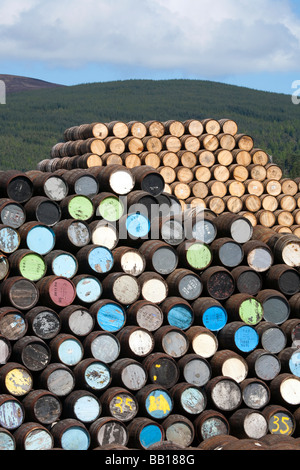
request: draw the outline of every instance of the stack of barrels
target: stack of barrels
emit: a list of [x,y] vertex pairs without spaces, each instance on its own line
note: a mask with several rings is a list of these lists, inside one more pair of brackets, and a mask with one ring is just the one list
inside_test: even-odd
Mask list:
[[184,211],[176,196],[165,191],[165,181],[159,170],[147,165],[131,168],[118,164],[52,172],[35,171],[0,171],[0,363],[0,449],[25,450],[186,449],[299,449],[300,427],[300,240],[296,235],[281,233],[261,225],[253,226],[248,218],[228,211],[217,215],[210,208],[192,207]]
[[62,169],[87,168],[101,165],[120,164],[130,168],[147,165],[157,169],[165,180],[165,191],[176,196],[183,208],[199,206],[211,209],[216,214],[229,212],[237,214],[243,212],[253,225],[259,224],[280,232],[300,234],[300,179],[285,178],[281,169],[263,149],[257,148],[253,136],[239,132],[237,123],[231,119],[206,119],[200,120],[190,119],[185,121],[171,120],[165,122],[155,121],[140,122],[136,121],[83,124],[69,128],[64,131],[63,139],[52,147],[49,158],[39,162],[38,169],[51,172]]

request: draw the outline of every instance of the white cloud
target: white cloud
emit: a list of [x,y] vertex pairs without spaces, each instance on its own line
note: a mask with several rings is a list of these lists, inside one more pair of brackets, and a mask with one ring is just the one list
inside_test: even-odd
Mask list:
[[2,0],[0,7],[0,59],[47,61],[52,64],[67,67],[79,67],[90,62],[144,67],[154,69],[184,71],[188,74],[207,76],[267,71],[275,72],[296,70],[300,63],[300,19],[292,14],[289,0],[197,0],[84,0]]

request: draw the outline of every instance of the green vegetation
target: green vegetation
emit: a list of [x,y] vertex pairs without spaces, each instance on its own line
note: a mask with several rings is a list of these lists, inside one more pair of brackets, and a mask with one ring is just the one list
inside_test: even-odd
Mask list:
[[293,105],[290,96],[281,94],[269,93],[214,82],[191,80],[170,80],[162,81],[140,80],[129,80],[103,83],[85,84],[74,86],[13,93],[7,95],[6,105],[0,105],[0,170],[13,169],[24,171],[35,169],[38,162],[49,157],[52,146],[63,140],[63,133],[66,128],[96,121],[102,122],[139,120],[144,121],[155,119],[163,121],[173,119],[184,120],[192,118],[196,119],[213,118],[217,119],[228,118],[236,120],[240,133],[247,133],[254,138],[255,146],[263,149],[273,156],[273,161],[281,166],[286,176],[300,176],[300,143],[299,139],[300,119],[300,105]]

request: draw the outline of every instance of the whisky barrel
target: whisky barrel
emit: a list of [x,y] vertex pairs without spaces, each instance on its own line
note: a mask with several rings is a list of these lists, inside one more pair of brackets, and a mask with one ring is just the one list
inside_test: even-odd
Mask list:
[[93,329],[95,324],[95,317],[89,312],[88,308],[84,307],[80,305],[75,305],[74,303],[60,310],[59,314],[61,321],[62,325],[62,329],[65,333],[69,333],[76,336],[80,337],[84,337],[88,335]]
[[105,167],[91,169],[90,172],[97,177],[99,184],[100,189],[101,187],[101,192],[112,192],[118,195],[127,195],[134,187],[135,183],[135,179],[133,173],[133,169],[129,169],[119,164],[111,164]]
[[250,212],[256,213],[257,212],[261,209],[262,205],[261,198],[253,194],[246,194],[242,196],[241,199],[244,205],[244,209]]
[[298,271],[294,268],[288,266],[284,264],[277,264],[269,268],[266,277],[266,287],[273,289],[278,290],[285,295],[292,296],[298,293],[300,289],[300,277]]
[[78,261],[79,269],[79,273],[82,274],[100,275],[107,274],[112,270],[114,262],[113,257],[112,251],[105,247],[92,244],[89,244],[79,249],[76,255]]
[[164,316],[165,322],[171,326],[178,327],[184,331],[191,327],[193,323],[194,319],[194,314],[189,302],[181,297],[174,297],[168,296],[161,304],[160,306]]
[[178,256],[182,267],[189,269],[198,271],[202,271],[210,266],[212,262],[212,253],[210,247],[206,244],[196,240],[191,239],[181,243],[177,248]]
[[76,295],[76,289],[74,283],[69,279],[59,276],[51,275],[43,278],[36,283],[36,287],[39,293],[39,298],[42,303],[54,309],[67,307],[67,306],[72,304],[75,299]]
[[263,150],[259,148],[253,148],[250,152],[251,158],[252,156],[252,161],[254,164],[258,164],[264,166],[268,164],[269,162],[269,157],[267,153]]
[[158,385],[152,384],[147,384],[142,389],[138,390],[135,396],[138,402],[139,409],[140,415],[151,419],[160,421],[168,417],[172,413],[174,404],[172,397],[169,391],[165,388]]
[[115,333],[121,330],[124,326],[126,322],[126,312],[124,307],[120,304],[110,299],[99,299],[90,306],[89,310],[95,317],[97,323],[101,330],[110,332]]
[[0,450],[9,451],[16,450],[16,444],[15,439],[12,433],[8,430],[2,427],[0,429]]
[[229,180],[230,176],[230,170],[225,166],[220,164],[216,164],[211,167],[211,174],[213,179],[219,182],[223,182],[223,183]]
[[23,397],[29,393],[33,388],[33,376],[31,372],[22,364],[15,362],[10,362],[6,364],[1,366],[0,371],[0,388],[2,393],[5,394],[11,395],[14,397],[19,398]]
[[144,359],[142,363],[146,371],[148,378],[148,383],[156,384],[168,389],[172,388],[178,381],[180,372],[179,367],[175,359],[164,353],[159,352],[155,352],[150,354]]
[[106,220],[97,220],[99,219],[93,221],[89,224],[89,228],[91,233],[91,243],[95,245],[100,245],[112,250],[116,247],[119,241],[119,235],[118,230],[114,223],[109,222]]
[[186,331],[186,336],[189,342],[189,354],[196,354],[200,356],[205,359],[209,359],[214,356],[217,351],[218,347],[218,341],[215,334],[211,331],[206,328],[206,327],[194,325]]
[[281,373],[270,382],[270,388],[272,396],[272,400],[279,405],[287,407],[292,406],[299,406],[300,400],[300,378],[295,376],[290,373]]
[[[44,258],[40,255],[31,250],[25,249],[20,249],[10,255],[8,259],[10,268],[10,275],[21,276],[32,281],[38,281],[46,274],[47,268]],[[1,263],[1,268],[2,266],[5,263]]]
[[99,122],[95,122],[87,124],[83,124],[79,126],[73,126],[64,130],[64,137],[65,141],[82,139],[86,139],[92,137],[96,137],[103,138],[107,137],[108,133],[108,129],[106,124]]
[[86,390],[74,390],[64,399],[63,406],[63,419],[73,419],[78,420],[86,425],[89,425],[99,418],[102,412],[102,406],[99,398],[94,394]]
[[143,450],[147,450],[153,445],[164,441],[165,437],[165,432],[162,424],[150,418],[144,417],[137,417],[128,424],[127,428],[129,439],[128,445],[132,448]]
[[139,326],[151,332],[158,330],[163,324],[164,319],[163,317],[163,313],[159,305],[157,305],[149,301],[139,300],[130,305],[126,309],[127,324]]
[[243,182],[243,184],[245,188],[245,192],[246,192],[249,194],[255,195],[261,198],[264,192],[264,187],[263,182],[253,179],[247,179],[247,180]]
[[299,254],[298,256],[300,242],[299,238],[294,235],[285,234],[281,234],[274,246],[274,256],[278,263],[284,263],[292,267],[297,267],[300,265]]
[[251,164],[248,166],[249,178],[254,180],[263,182],[267,177],[267,171],[264,165],[256,164]]
[[242,183],[246,181],[250,177],[248,167],[243,166],[236,163],[232,163],[234,164],[229,165],[228,170],[229,174],[229,178],[226,180],[232,179],[230,180],[235,180]]
[[[165,431],[166,441],[168,443],[172,443],[179,446],[179,448],[187,448],[193,443],[195,435],[194,425],[190,419],[182,415],[176,414],[172,414],[161,423]],[[165,445],[161,448],[165,449]]]
[[225,213],[218,216],[214,221],[216,225],[218,232],[218,237],[229,237],[233,238],[236,242],[241,243],[245,243],[251,239],[253,232],[253,228],[249,220],[240,215],[234,214]]
[[34,422],[26,422],[21,425],[14,433],[14,437],[16,444],[16,449],[26,451],[39,451],[43,450],[46,451],[51,450],[54,446],[54,440],[51,432],[44,426],[38,423]]
[[188,119],[183,122],[185,129],[185,133],[198,137],[203,133],[203,125],[201,121],[196,119]]
[[111,379],[110,366],[107,364],[94,358],[87,358],[83,359],[83,355],[74,365],[73,371],[77,387],[80,389],[87,390],[93,393],[97,394],[101,393],[111,385]]
[[51,354],[53,362],[60,362],[69,367],[73,367],[77,364],[83,359],[84,353],[83,345],[79,339],[73,335],[66,333],[60,333],[48,343],[51,350]]
[[5,255],[9,255],[17,251],[21,243],[20,236],[17,230],[13,228],[3,224],[0,224],[0,252],[4,254]]
[[189,346],[189,341],[187,336],[185,332],[178,328],[173,326],[168,325],[164,325],[157,330],[153,333],[154,343],[155,341],[154,350],[156,352],[164,352],[174,358],[179,358],[184,356],[188,352]]
[[250,375],[256,377],[261,380],[265,382],[269,382],[279,375],[281,371],[281,363],[276,354],[271,353],[264,349],[260,349],[258,348],[251,352],[246,358]]
[[276,223],[276,217],[275,213],[269,210],[261,209],[255,213],[255,215],[258,224],[267,227],[272,227],[274,230],[274,227]]
[[100,400],[103,410],[104,415],[113,417],[124,423],[128,422],[132,420],[137,416],[139,408],[138,407],[138,403],[135,395],[126,389],[121,387],[110,387],[101,395]]
[[24,311],[29,310],[35,306],[39,300],[40,296],[39,291],[37,285],[33,282],[20,276],[12,276],[2,281],[1,288],[1,296],[2,302],[6,302],[10,305],[19,310]]
[[193,385],[186,382],[177,382],[169,391],[172,397],[174,404],[174,413],[179,413],[192,419],[196,416],[201,415],[205,409],[207,404],[207,399],[204,387],[198,387]]
[[61,250],[53,250],[44,257],[44,261],[47,267],[47,274],[52,275],[61,276],[66,278],[71,279],[77,274],[78,268],[78,262],[75,255],[69,252]]
[[280,182],[280,181],[282,178],[283,172],[282,170],[277,164],[273,163],[268,163],[265,167],[267,171],[266,179],[273,179]]
[[183,166],[177,166],[175,169],[176,176],[176,180],[182,183],[188,184],[192,182],[194,177],[193,173],[191,169]]
[[271,398],[271,394],[268,386],[265,381],[255,377],[251,378],[247,378],[240,383],[243,399],[244,404],[247,408],[261,410],[263,411],[265,407],[269,404]]
[[281,326],[280,324],[280,328],[286,339],[285,343],[282,349],[286,346],[297,347],[298,347],[299,343],[299,331],[300,333],[299,324],[299,318],[292,318],[284,322]]
[[242,245],[227,237],[222,237],[213,241],[210,246],[213,254],[215,264],[220,264],[227,268],[233,268],[241,264],[243,260],[244,256],[244,251]]
[[259,335],[260,341],[260,346],[265,350],[274,354],[278,354],[282,349],[284,349],[287,343],[287,338],[285,333],[280,326],[274,323],[266,321],[263,321],[256,326],[256,330]]
[[0,213],[1,223],[10,227],[17,229],[21,227],[25,223],[26,219],[26,212],[22,204],[8,198],[2,198],[0,201]]
[[221,125],[219,121],[215,119],[211,118],[208,118],[201,120],[201,122],[204,128],[204,132],[205,131],[209,134],[217,135],[220,133],[221,129]]
[[19,363],[24,365],[29,371],[34,372],[39,372],[45,368],[50,363],[51,359],[51,352],[50,348],[46,342],[42,339],[34,336],[30,336],[26,335],[15,342],[12,349],[12,353],[15,361]]
[[222,448],[226,446],[226,444],[233,443],[238,441],[240,440],[236,437],[229,434],[217,434],[210,437],[209,437],[201,442],[198,447],[199,450],[222,450],[224,449]]
[[171,273],[176,269],[178,262],[178,256],[176,250],[171,246],[165,242],[157,240],[150,240],[143,242],[139,248],[140,253],[143,255],[146,261],[146,269],[149,271],[153,270],[158,273],[162,275],[167,275]]
[[220,331],[224,327],[227,322],[228,318],[227,312],[221,303],[217,300],[211,297],[202,297],[195,300],[191,305],[194,312],[195,325],[201,325],[211,331],[215,332]]
[[121,271],[132,276],[138,276],[143,273],[146,267],[146,262],[143,254],[138,250],[134,248],[126,246],[118,246],[112,250],[114,261],[114,268],[117,272]]
[[128,213],[140,210],[145,216],[150,216],[154,217],[155,209],[158,213],[158,198],[152,195],[145,191],[141,190],[137,190],[131,192],[127,197],[127,211]]
[[[69,219],[66,219],[61,221],[53,227],[54,232],[56,240],[56,249],[69,250],[72,252],[76,251],[80,248],[87,245],[91,242],[91,231],[88,224],[85,221]],[[52,241],[52,248],[48,250],[45,254],[49,253],[54,246]]]
[[[262,411],[268,423],[268,429],[269,433],[268,436],[269,442],[275,443],[275,439],[273,437],[277,436],[281,438],[281,439],[293,435],[297,425],[294,413],[290,412],[288,409],[283,406],[278,405],[274,404],[270,404]],[[265,438],[264,442],[268,442]]]
[[61,215],[62,219],[72,219],[85,221],[89,222],[93,218],[95,210],[91,198],[84,195],[72,194],[64,198],[60,203]]
[[223,118],[218,121],[221,127],[221,129],[220,130],[233,136],[237,134],[238,128],[237,124],[234,120],[227,118]]
[[53,437],[54,441],[54,446],[60,448],[64,450],[75,450],[79,451],[81,450],[85,451],[89,449],[91,441],[91,437],[89,432],[84,424],[79,420],[70,418],[66,418],[59,421],[54,424],[51,429],[51,433]]
[[12,352],[12,347],[11,343],[9,339],[2,335],[0,335],[0,364],[4,364],[8,362],[11,356]]
[[176,178],[176,172],[174,167],[167,165],[165,166],[159,166],[157,169],[157,170],[162,177],[163,177],[165,184],[170,184],[170,185],[175,182]]
[[245,259],[249,267],[255,270],[256,272],[261,273],[268,271],[274,263],[274,256],[272,251],[266,243],[260,241],[254,240],[250,240],[243,245],[243,249],[245,254]]
[[137,359],[138,358],[144,358],[152,352],[154,348],[154,338],[152,333],[145,329],[134,325],[129,325],[124,327],[117,333],[117,337],[120,343],[122,350],[126,357]]
[[160,138],[160,142],[162,146],[162,149],[165,149],[174,152],[179,152],[177,151],[181,150],[181,142],[178,136],[171,135],[166,134]]
[[200,277],[192,271],[185,269],[176,269],[165,279],[168,285],[169,295],[177,297],[179,296],[188,301],[192,301],[197,299],[202,293],[203,287]]
[[36,221],[24,223],[19,229],[19,233],[21,238],[21,247],[26,248],[39,254],[40,255],[45,255],[49,253],[54,247],[56,242],[56,237],[54,227],[49,227]]
[[250,136],[246,134],[242,133],[235,135],[236,145],[236,147],[242,150],[248,151],[249,152],[253,149],[254,145],[253,138]]
[[160,304],[167,298],[168,294],[168,285],[165,279],[159,274],[154,272],[150,272],[146,271],[139,276],[138,279],[140,285],[141,291],[141,298],[148,301],[152,302],[156,304]]
[[156,169],[158,169],[160,166],[161,161],[160,157],[157,153],[153,152],[145,151],[147,152],[141,152],[139,156],[142,165],[150,166]]
[[[117,165],[122,165],[122,157],[118,154],[111,152],[107,152],[98,157],[101,158],[102,163],[103,164],[99,166],[109,166],[119,164]],[[92,169],[96,168],[97,167],[92,167]]]
[[258,298],[246,293],[238,293],[230,296],[226,301],[224,305],[228,315],[229,321],[243,321],[245,324],[253,326],[257,325],[264,317],[265,313],[262,302]]
[[232,413],[241,406],[242,402],[242,393],[240,385],[233,379],[229,377],[221,376],[217,376],[210,379],[205,388],[207,394],[208,402],[208,406],[211,406],[218,411],[222,413],[225,412],[230,412]]
[[68,195],[69,189],[68,185],[63,176],[49,173],[44,173],[41,171],[33,170],[26,172],[26,175],[29,176],[33,184],[33,196],[43,196],[47,197],[51,200],[56,201],[60,201]]
[[175,170],[175,169],[180,163],[180,159],[177,153],[172,151],[166,150],[162,150],[164,151],[159,152],[158,156],[159,156],[162,166],[160,165],[158,166],[162,169],[164,167],[168,167]]
[[45,426],[50,425],[59,420],[62,414],[63,410],[63,405],[61,401],[56,395],[51,392],[47,390],[36,389],[29,392],[22,400],[22,404],[24,408],[26,415],[27,420],[39,423]]
[[242,408],[235,411],[229,418],[230,429],[231,434],[236,436],[240,439],[260,439],[268,433],[268,424],[266,419],[262,412],[257,410],[253,410],[246,408]]
[[[215,180],[211,180],[206,185],[209,191],[209,194],[218,197],[223,197],[227,194],[227,190],[226,185],[224,182]],[[207,197],[207,193],[206,196],[204,193],[204,198]]]
[[219,141],[217,137],[217,135],[209,133],[203,133],[199,138],[201,145],[202,148],[212,152],[215,152],[219,147]]
[[212,369],[210,363],[207,359],[202,356],[198,354],[190,353],[179,359],[177,363],[180,371],[181,381],[184,381],[197,387],[203,387],[208,383],[212,376]]
[[236,290],[240,293],[245,293],[249,294],[253,296],[257,295],[260,290],[262,289],[263,283],[262,277],[259,272],[248,266],[236,266],[231,272],[235,282]]
[[120,446],[127,446],[129,436],[126,424],[115,418],[111,417],[98,417],[89,427],[89,432],[91,439],[91,444],[94,449],[100,446],[100,448],[109,444],[113,445],[112,444]]
[[15,341],[25,336],[28,330],[28,325],[27,316],[19,310],[14,307],[7,306],[0,308],[0,334],[5,337],[9,341]]
[[52,393],[58,397],[63,398],[73,391],[75,387],[75,378],[74,373],[72,369],[61,362],[52,362],[39,374],[38,381],[38,386],[40,389],[47,390]]
[[216,300],[220,301],[228,299],[233,293],[235,289],[234,279],[231,274],[229,270],[222,266],[210,266],[204,270],[200,276],[201,281],[204,287],[204,294],[209,296]]
[[87,305],[93,304],[98,301],[101,296],[103,291],[101,283],[97,277],[90,275],[81,274],[83,275],[78,275],[72,278],[72,281],[75,287],[76,293],[76,297],[80,303]]
[[[196,437],[200,443],[204,443],[216,436],[229,435],[230,428],[229,423],[226,417],[221,413],[215,410],[204,410],[193,422]],[[200,444],[198,447],[199,448],[203,447]]]
[[227,350],[223,350],[221,351],[217,351],[210,360],[211,367],[213,376],[225,376],[233,378],[238,383],[243,382],[246,378],[248,374],[248,366],[247,362],[245,358],[233,351]]
[[291,373],[296,376],[298,377],[300,376],[299,359],[300,359],[299,354],[298,348],[292,347],[287,347],[280,351],[278,355],[278,359],[280,360],[281,364],[281,369],[282,373]]
[[219,331],[217,338],[221,349],[231,349],[239,354],[244,353],[249,353],[256,349],[259,343],[259,336],[254,327],[246,324],[241,321],[234,321],[226,324],[221,331]]
[[225,183],[226,193],[227,193],[228,191],[229,195],[239,197],[239,198],[245,194],[246,188],[244,184],[242,182],[234,180],[229,180]]
[[127,358],[123,357],[118,359],[112,363],[110,367],[111,371],[112,381],[112,385],[116,386],[123,387],[133,392],[135,392],[141,389],[146,385],[148,378],[148,374],[144,364],[132,358]]
[[144,123],[139,121],[134,120],[126,123],[126,125],[129,131],[129,135],[131,135],[135,137],[140,138],[144,137],[147,133],[147,129]]
[[290,314],[290,308],[289,303],[286,297],[280,292],[276,290],[272,289],[264,289],[259,292],[256,298],[262,305],[264,314],[263,319],[279,325],[283,323],[289,318]]
[[[0,425],[2,430],[4,429],[12,432],[18,428],[25,420],[25,410],[24,406],[23,401],[9,394],[1,394],[0,401]],[[7,437],[3,436],[5,438]],[[2,444],[2,438],[1,441]]]
[[114,272],[108,274],[103,280],[102,284],[104,296],[113,300],[123,305],[131,305],[139,299],[140,295],[140,287],[138,281],[135,276],[122,272]]
[[85,353],[85,357],[91,357],[103,362],[109,364],[117,360],[120,354],[120,345],[118,340],[115,335],[109,332],[95,330],[97,331],[92,331],[83,339],[82,343]]
[[18,203],[22,204],[27,202],[33,195],[33,184],[30,178],[26,174],[25,172],[20,172],[16,170],[9,170],[5,171],[0,171],[0,197],[12,199]]

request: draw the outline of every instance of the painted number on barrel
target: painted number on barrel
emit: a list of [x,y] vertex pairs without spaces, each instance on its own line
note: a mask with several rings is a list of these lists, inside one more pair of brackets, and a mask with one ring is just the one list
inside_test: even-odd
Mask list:
[[271,434],[273,434],[290,435],[293,431],[293,424],[291,418],[283,413],[280,413],[273,415],[271,419],[270,420],[270,430]]

